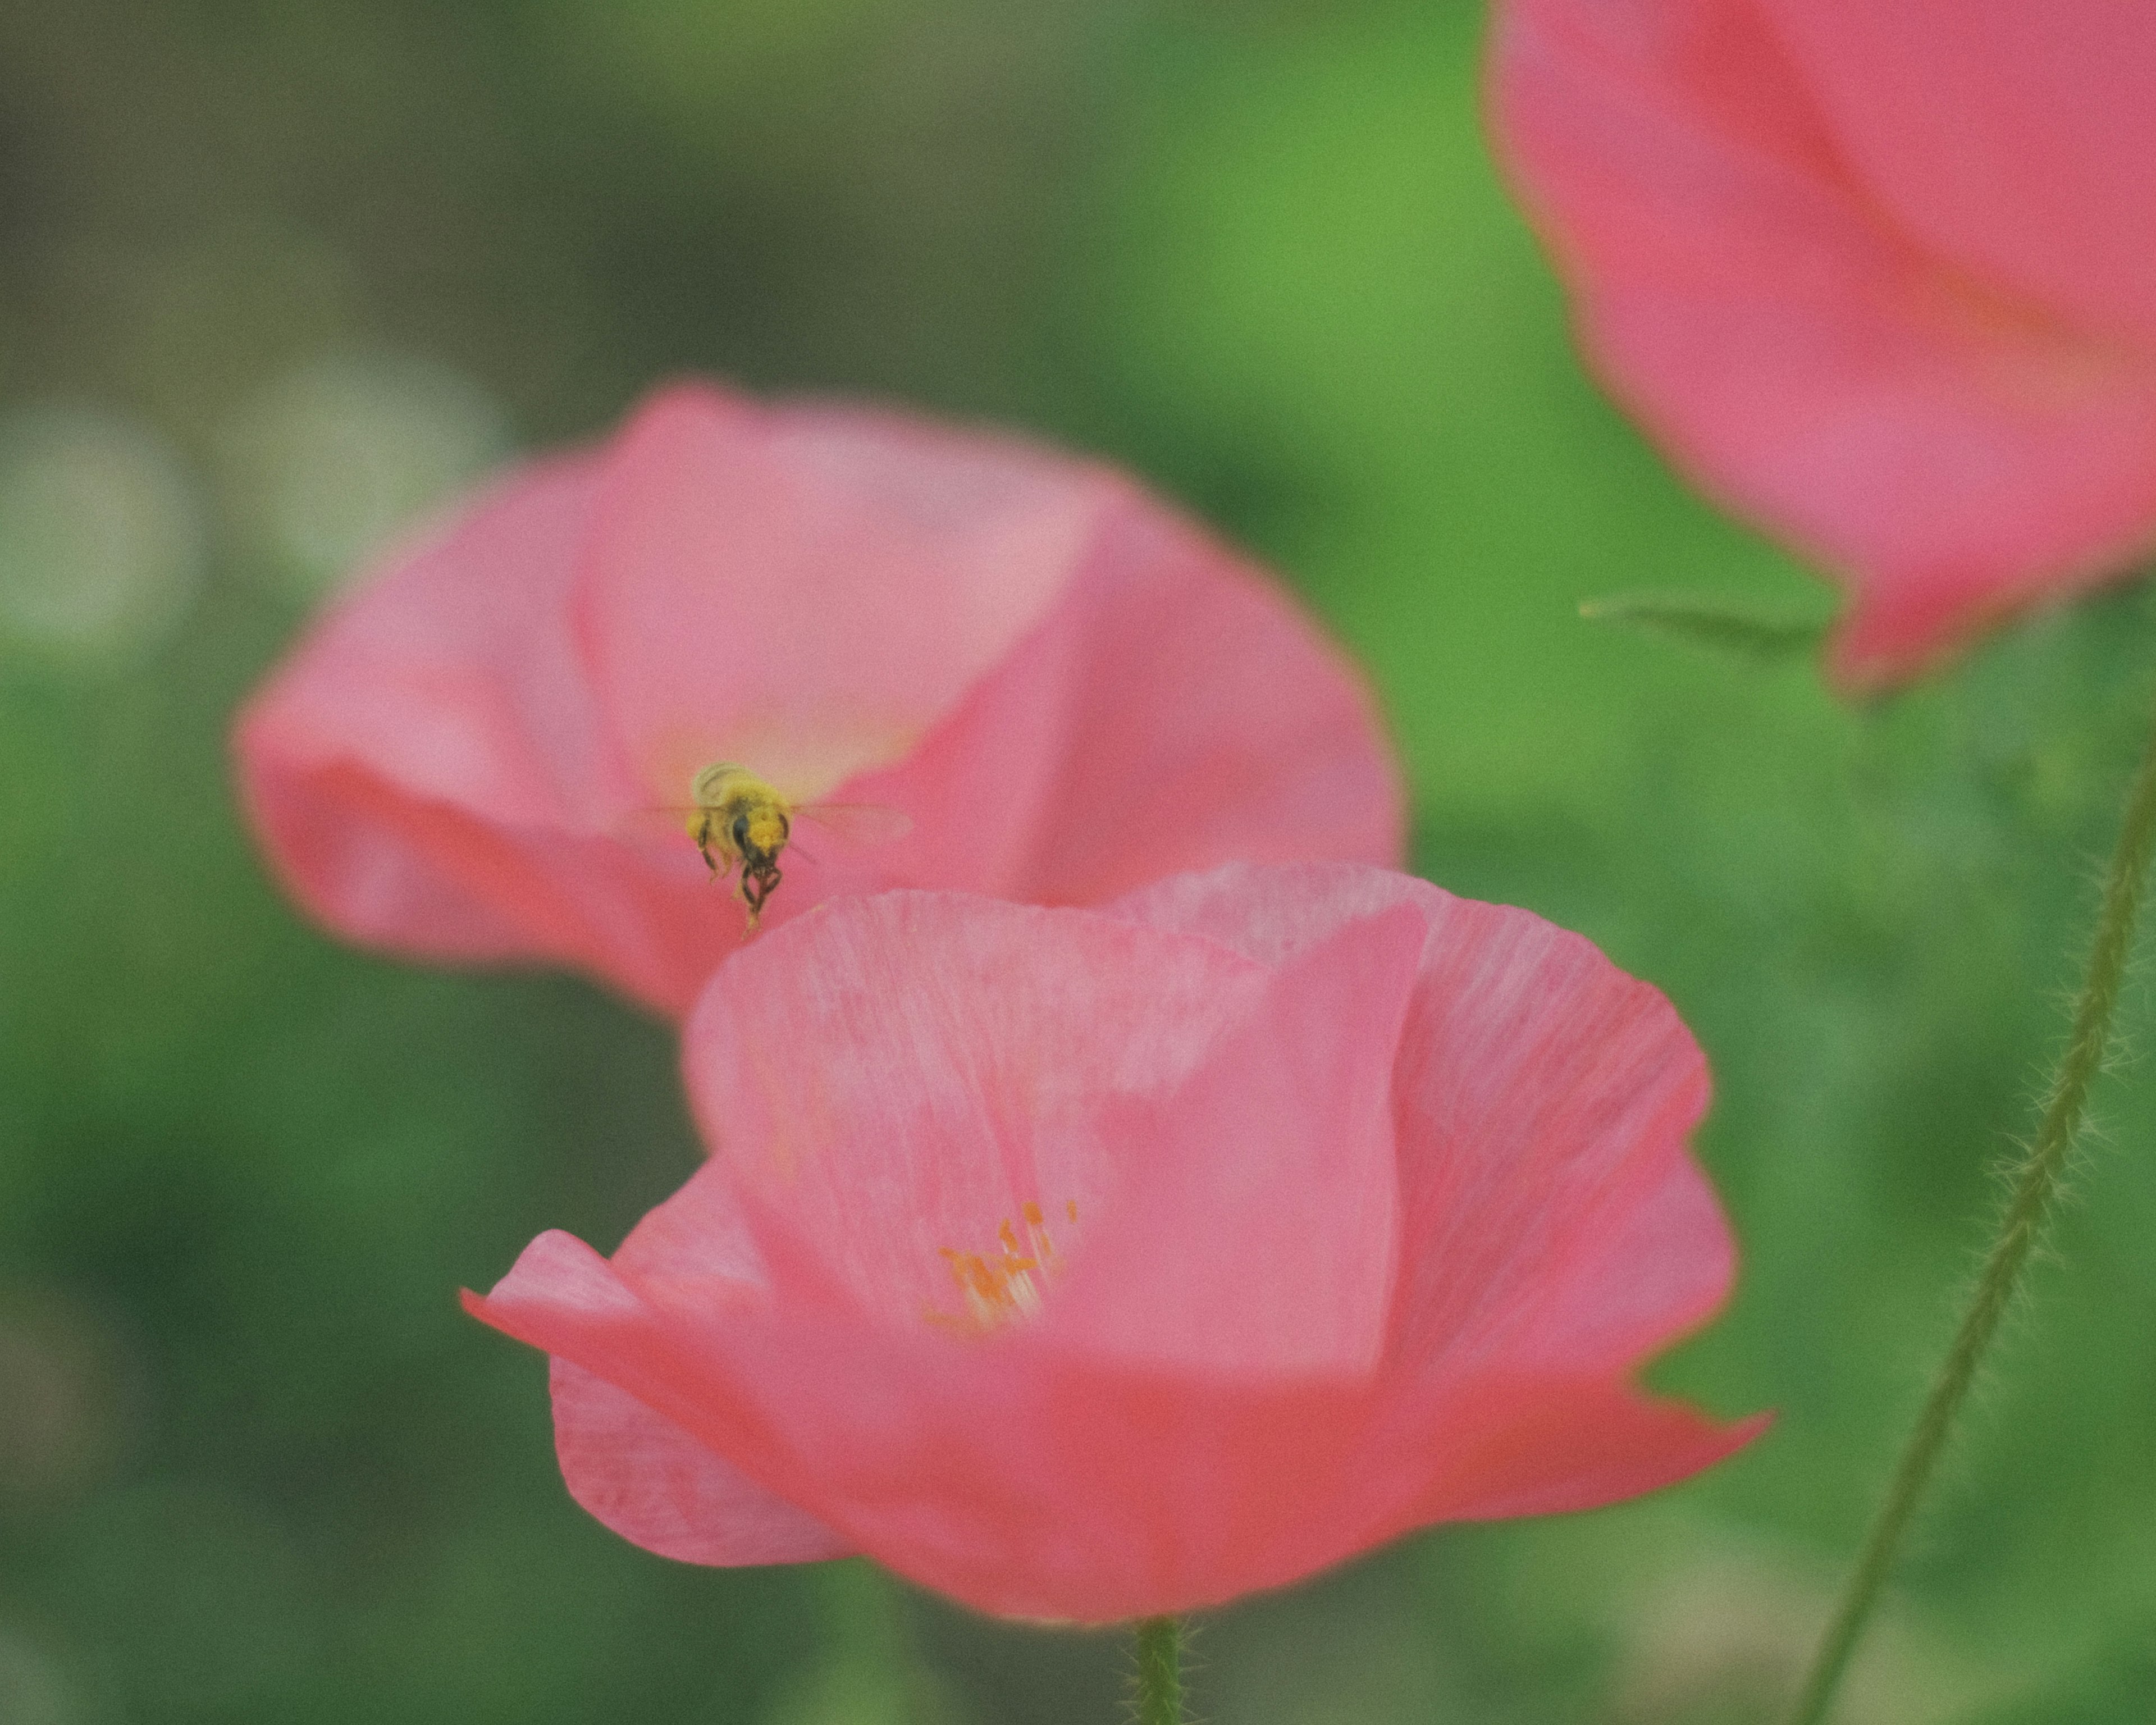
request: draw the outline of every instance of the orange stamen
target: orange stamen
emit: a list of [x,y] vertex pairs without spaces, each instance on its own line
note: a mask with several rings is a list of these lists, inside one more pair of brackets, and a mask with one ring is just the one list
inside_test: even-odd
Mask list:
[[[1014,1318],[1033,1316],[1041,1309],[1044,1290],[1041,1278],[1053,1270],[1056,1253],[1038,1202],[1027,1201],[1019,1209],[1026,1230],[1023,1240],[1012,1219],[1001,1219],[995,1235],[1002,1250],[992,1255],[961,1252],[949,1246],[937,1248],[968,1309],[963,1317],[929,1310],[925,1315],[934,1323],[980,1332],[997,1327]],[[1075,1223],[1077,1205],[1066,1200],[1065,1212]]]

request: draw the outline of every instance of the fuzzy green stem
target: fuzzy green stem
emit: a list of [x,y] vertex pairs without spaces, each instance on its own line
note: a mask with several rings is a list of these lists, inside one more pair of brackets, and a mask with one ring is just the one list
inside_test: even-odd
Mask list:
[[1935,1378],[1788,1723],[1821,1725],[1981,1363],[2012,1301],[2085,1114],[2089,1090],[2103,1066],[2156,835],[2156,733],[2153,732],[2134,779],[2104,890],[2102,909],[2066,1049],[2058,1067],[2033,1147],[2024,1164],[1957,1333]]
[[1182,1628],[1179,1620],[1169,1615],[1141,1620],[1136,1628],[1137,1713],[1138,1725],[1183,1725],[1180,1660]]

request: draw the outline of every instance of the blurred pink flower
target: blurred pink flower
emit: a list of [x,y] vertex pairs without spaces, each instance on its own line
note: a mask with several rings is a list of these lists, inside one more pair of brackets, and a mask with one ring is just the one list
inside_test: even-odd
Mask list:
[[333,611],[251,702],[236,731],[242,789],[255,827],[290,891],[329,927],[355,940],[431,959],[553,959],[591,971],[660,1010],[678,1014],[744,932],[739,900],[712,886],[676,815],[701,766],[738,761],[793,798],[884,804],[911,819],[904,836],[873,848],[802,827],[767,925],[834,895],[915,884],[1048,903],[1090,903],[1169,873],[1232,859],[1399,860],[1404,824],[1397,772],[1360,676],[1273,583],[1118,473],[1021,442],[855,407],[759,402],[690,384],[656,394],[603,447],[533,461],[495,485]]
[[2156,544],[2156,8],[2134,0],[1502,0],[1492,47],[1492,117],[1497,147],[1572,286],[1584,345],[1611,388],[1698,483],[1837,570],[1856,596],[1832,651],[1836,674],[1854,685],[1901,679],[2013,608],[2113,577]]
[[1455,899],[1419,880],[1349,865],[1231,867],[1163,882],[1099,911],[1055,910],[921,892],[836,901],[737,952],[702,995],[685,1030],[686,1077],[711,1158],[608,1260],[563,1233],[543,1234],[474,1313],[552,1354],[557,1449],[571,1491],[617,1532],[668,1557],[733,1565],[866,1553],[894,1570],[991,1613],[1092,1623],[1186,1609],[1291,1581],[1425,1523],[1581,1509],[1666,1485],[1723,1458],[1753,1435],[1635,1388],[1640,1363],[1716,1311],[1732,1277],[1732,1240],[1686,1141],[1708,1098],[1702,1055],[1663,996],[1615,970],[1589,942],[1523,911]]

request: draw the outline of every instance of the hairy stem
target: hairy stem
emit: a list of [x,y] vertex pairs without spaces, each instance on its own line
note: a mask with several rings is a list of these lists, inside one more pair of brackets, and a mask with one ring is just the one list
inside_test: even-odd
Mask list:
[[2133,782],[2105,886],[2102,909],[2068,1042],[2055,1076],[2033,1148],[2024,1163],[1957,1332],[1935,1378],[1789,1719],[1789,1725],[1820,1725],[1900,1548],[1979,1367],[2012,1301],[2084,1116],[2089,1091],[2105,1060],[2156,834],[2156,732],[2152,733]]
[[1180,1664],[1182,1627],[1176,1617],[1162,1616],[1142,1620],[1136,1628],[1137,1713],[1138,1725],[1183,1725]]

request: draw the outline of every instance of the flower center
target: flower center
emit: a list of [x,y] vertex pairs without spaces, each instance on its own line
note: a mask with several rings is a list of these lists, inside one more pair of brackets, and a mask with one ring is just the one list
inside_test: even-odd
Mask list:
[[[1029,1201],[1021,1207],[1019,1223],[1005,1217],[998,1227],[995,1246],[985,1252],[961,1251],[948,1246],[938,1249],[963,1304],[963,1311],[954,1314],[931,1308],[925,1313],[931,1322],[973,1333],[985,1333],[1014,1320],[1032,1317],[1040,1311],[1048,1280],[1059,1270],[1059,1257],[1040,1204]],[[1075,1224],[1077,1204],[1067,1200],[1063,1207],[1069,1223]]]

